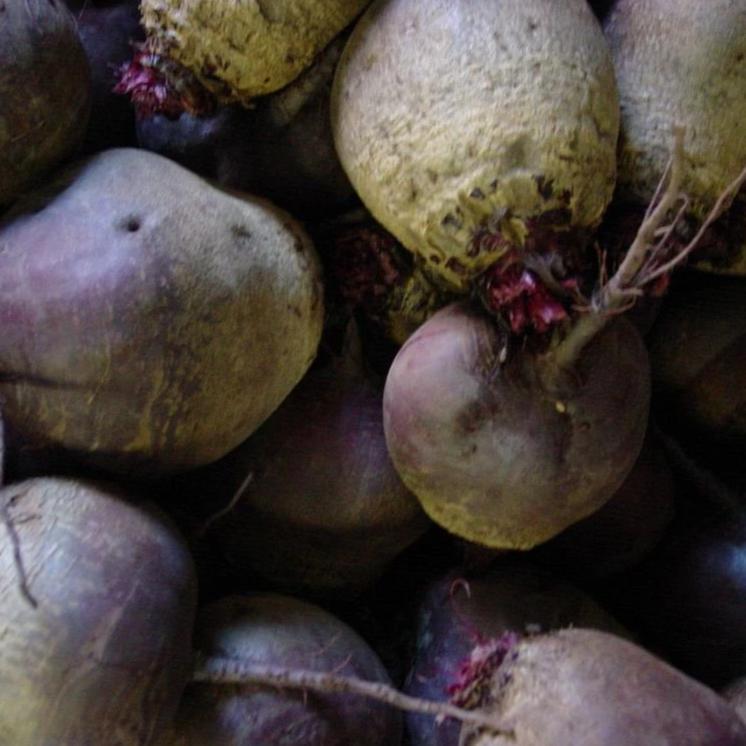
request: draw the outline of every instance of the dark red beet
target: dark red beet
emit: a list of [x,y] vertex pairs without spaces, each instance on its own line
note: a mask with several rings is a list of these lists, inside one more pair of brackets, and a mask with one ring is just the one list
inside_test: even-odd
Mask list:
[[[266,687],[222,685],[194,683],[187,690],[168,746],[356,746],[397,746],[401,739],[401,717],[397,711],[361,697],[335,694],[322,696],[298,691],[282,691]],[[328,672],[388,683],[388,675],[375,654],[353,630],[320,608],[288,597],[266,594],[245,597],[233,596],[207,606],[198,614],[195,645],[201,654],[222,656],[254,663]]]
[[746,280],[741,277],[720,277],[692,274],[681,278],[674,286],[649,337],[655,408],[660,412],[662,426],[688,447],[698,460],[710,465],[714,470],[740,471],[740,485],[746,487],[742,458],[746,444]]
[[0,491],[0,647],[0,742],[9,746],[102,746],[149,746],[172,718],[192,669],[192,631],[196,593],[193,563],[183,542],[166,519],[151,509],[129,503],[119,489],[99,483],[50,478],[29,480]]
[[533,548],[598,509],[615,493],[638,457],[647,425],[649,390],[648,357],[638,333],[622,318],[600,330],[579,352],[564,358],[562,342],[546,351],[510,344],[497,323],[464,304],[453,304],[437,312],[414,333],[401,348],[388,373],[384,395],[384,428],[391,457],[405,484],[417,495],[430,517],[457,536],[498,549]]
[[360,589],[382,573],[386,565],[430,525],[413,495],[405,488],[390,462],[383,435],[380,386],[356,370],[345,370],[340,363],[311,371],[272,416],[245,444],[197,477],[189,477],[189,492],[224,508],[248,477],[246,488],[234,506],[212,525],[209,536],[233,571],[244,581],[255,574],[282,589],[323,595]]
[[238,106],[222,106],[200,116],[175,111],[140,117],[137,126],[138,139],[142,147],[174,159],[204,176],[214,178],[225,187],[263,196],[300,217],[313,217],[335,213],[355,201],[354,192],[339,162],[334,148],[329,121],[329,93],[332,71],[341,47],[333,45],[324,52],[315,66],[281,92],[258,100],[253,110],[245,110]]
[[[511,638],[506,633],[523,633],[527,630],[550,630],[573,625],[588,626],[624,634],[620,626],[586,595],[550,573],[523,560],[504,558],[486,576],[466,579],[453,574],[431,585],[420,608],[416,658],[406,685],[407,694],[438,700],[447,700],[449,688],[453,692],[470,672],[464,666],[475,646],[501,638],[504,650],[510,649]],[[460,725],[449,720],[438,726],[431,718],[408,715],[407,724],[413,746],[457,746]]]
[[139,11],[136,3],[122,2],[115,5],[100,7],[87,5],[77,14],[78,32],[91,68],[92,92],[91,116],[84,147],[89,153],[111,147],[135,145],[135,124],[132,106],[122,97],[114,94],[113,89],[116,82],[116,68],[131,56],[133,42],[142,38],[143,34],[139,20]]
[[582,580],[598,579],[629,569],[640,562],[661,539],[674,517],[674,479],[662,446],[649,434],[638,460],[623,484],[609,501],[589,517],[571,526],[559,535],[534,551],[537,560]]
[[746,510],[734,500],[732,505],[720,504],[716,498],[698,495],[696,501],[682,506],[670,532],[647,559],[634,570],[612,585],[603,589],[619,616],[642,636],[643,640],[663,652],[679,668],[713,686],[721,686],[746,671]]

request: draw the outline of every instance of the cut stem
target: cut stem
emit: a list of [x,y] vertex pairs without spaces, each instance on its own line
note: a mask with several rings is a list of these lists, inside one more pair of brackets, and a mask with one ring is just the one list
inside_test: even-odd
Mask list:
[[377,701],[404,711],[433,716],[437,718],[450,718],[479,727],[488,728],[500,735],[509,735],[513,733],[497,718],[476,710],[468,710],[446,702],[438,702],[409,696],[386,684],[338,674],[260,664],[230,658],[206,657],[197,655],[192,681],[215,684],[250,685],[311,691],[322,694],[353,694]]
[[[686,215],[689,199],[680,192],[684,178],[684,128],[675,127],[673,149],[671,158],[635,237],[622,262],[612,277],[597,288],[585,313],[576,320],[567,334],[552,351],[552,360],[561,367],[570,367],[585,347],[614,316],[627,310],[645,292],[645,288],[677,267],[697,248],[708,229],[730,206],[733,199],[746,182],[746,167],[722,192],[695,235],[687,245],[674,249],[674,255],[670,256],[671,238]],[[670,223],[666,223],[671,213],[681,201],[678,210]]]

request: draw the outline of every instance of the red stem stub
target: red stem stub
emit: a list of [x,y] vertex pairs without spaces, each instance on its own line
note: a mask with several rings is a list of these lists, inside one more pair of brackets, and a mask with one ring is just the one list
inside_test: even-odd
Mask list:
[[459,707],[470,709],[481,707],[490,699],[492,680],[494,674],[520,642],[521,636],[515,632],[507,631],[499,637],[493,638],[479,644],[472,649],[470,656],[461,663],[454,682],[446,689],[451,703]]
[[215,110],[216,100],[197,80],[188,70],[161,53],[149,39],[143,43],[135,44],[133,59],[119,68],[117,72],[118,81],[113,90],[117,94],[130,96],[138,118],[142,119],[161,114],[171,119],[176,119],[183,113],[198,116],[207,116]]
[[495,313],[504,317],[513,333],[520,334],[529,331],[544,333],[567,318],[568,312],[560,299],[555,296],[537,274],[520,261],[518,253],[513,250],[488,269],[484,276],[484,296],[488,308]]

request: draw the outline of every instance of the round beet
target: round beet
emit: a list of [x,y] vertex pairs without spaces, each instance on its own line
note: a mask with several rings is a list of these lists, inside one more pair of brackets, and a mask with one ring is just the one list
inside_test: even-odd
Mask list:
[[[592,627],[623,634],[621,627],[586,595],[547,571],[522,560],[505,558],[482,577],[466,578],[453,573],[430,585],[418,612],[417,653],[406,686],[407,693],[428,699],[447,700],[449,687],[457,684],[464,672],[463,667],[474,647],[512,632],[522,634],[528,629],[545,631],[573,625]],[[407,726],[413,746],[457,746],[460,725],[453,720],[438,724],[433,719],[417,715],[408,715]]]
[[211,525],[210,537],[235,574],[257,576],[271,582],[273,587],[324,595],[357,590],[374,580],[391,560],[422,534],[429,524],[417,501],[400,480],[388,455],[382,424],[381,387],[346,358],[310,372],[263,426],[246,443],[204,474],[203,479],[189,489],[225,506],[244,481],[249,480],[236,503]]
[[686,745],[691,746],[742,746],[746,741],[746,726],[728,703],[713,691],[671,667],[636,645],[604,632],[585,629],[570,629],[518,641],[501,655],[487,661],[467,687],[462,689],[456,699],[468,698],[473,706],[482,705],[502,719],[511,731],[505,736],[465,727],[459,746],[628,746]]
[[76,30],[75,20],[62,2],[43,0],[13,0],[0,4],[0,156],[0,205],[10,202],[24,189],[72,152],[83,138],[90,102],[90,78],[88,64]]
[[118,490],[99,484],[59,479],[33,479],[4,489],[0,493],[0,608],[0,741],[6,744],[51,744],[147,746],[171,720],[192,670],[191,636],[196,593],[193,564],[184,543],[166,520],[152,510],[128,504]]
[[614,190],[619,110],[611,57],[598,22],[585,0],[381,0],[374,2],[355,27],[336,72],[332,98],[332,128],[339,157],[355,189],[374,217],[444,282],[466,293],[477,276],[512,250],[520,255],[531,254],[539,237],[571,234],[569,245],[582,252],[585,235],[599,223]]
[[561,358],[562,345],[543,354],[529,349],[509,350],[504,332],[490,320],[465,305],[453,304],[435,314],[403,345],[388,373],[384,395],[384,428],[391,457],[403,481],[418,497],[429,516],[456,535],[495,548],[529,548],[547,540],[600,507],[618,489],[637,458],[645,435],[649,397],[648,357],[637,331],[623,318],[605,327],[568,363]]
[[[710,0],[706,4],[696,0],[616,0],[605,21],[605,33],[613,58],[621,110],[621,131],[618,164],[618,193],[638,204],[647,204],[654,193],[667,162],[671,129],[676,125],[685,129],[684,147],[688,166],[682,182],[690,224],[687,233],[700,223],[726,187],[746,165],[746,141],[741,134],[741,124],[746,113],[746,6],[732,0]],[[746,245],[743,238],[745,206],[741,197],[732,211],[733,223],[710,246],[702,245],[694,257],[703,256],[705,269],[746,273]]]
[[[401,740],[401,717],[396,711],[361,697],[335,694],[322,695],[252,686],[194,683],[187,688],[170,738],[164,744],[171,746],[295,746],[396,746]],[[291,598],[268,594],[243,597],[230,597],[206,606],[199,614],[196,630],[196,647],[200,653],[245,661],[258,665],[266,664],[316,671],[333,671],[338,674],[389,683],[388,675],[375,654],[353,630],[320,608]]]

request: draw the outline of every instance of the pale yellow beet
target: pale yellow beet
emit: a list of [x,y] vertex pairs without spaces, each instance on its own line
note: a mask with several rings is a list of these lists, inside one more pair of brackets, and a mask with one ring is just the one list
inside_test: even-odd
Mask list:
[[315,57],[367,4],[367,0],[143,0],[141,4],[143,23],[150,38],[156,41],[159,49],[191,71],[204,86],[223,101],[246,100],[278,90],[288,84],[310,65]]
[[[743,128],[746,117],[746,2],[729,0],[618,0],[606,24],[605,30],[613,55],[619,90],[622,120],[619,160],[619,183],[624,195],[644,204],[649,202],[668,161],[672,128],[676,125],[684,126],[686,162],[684,191],[690,199],[692,216],[701,220],[728,185],[746,165],[746,139]],[[729,270],[746,274],[746,252],[742,249],[739,256],[733,256]],[[741,201],[735,209],[746,210]]]
[[[387,0],[374,3],[355,28],[338,67],[332,97],[332,125],[340,160],[361,198],[374,216],[410,250],[418,254],[450,284],[462,288],[506,251],[505,242],[521,246],[531,234],[533,220],[541,218],[560,229],[592,229],[600,220],[614,190],[619,111],[611,58],[601,30],[585,0]],[[481,227],[505,240],[492,246],[473,239]]]

